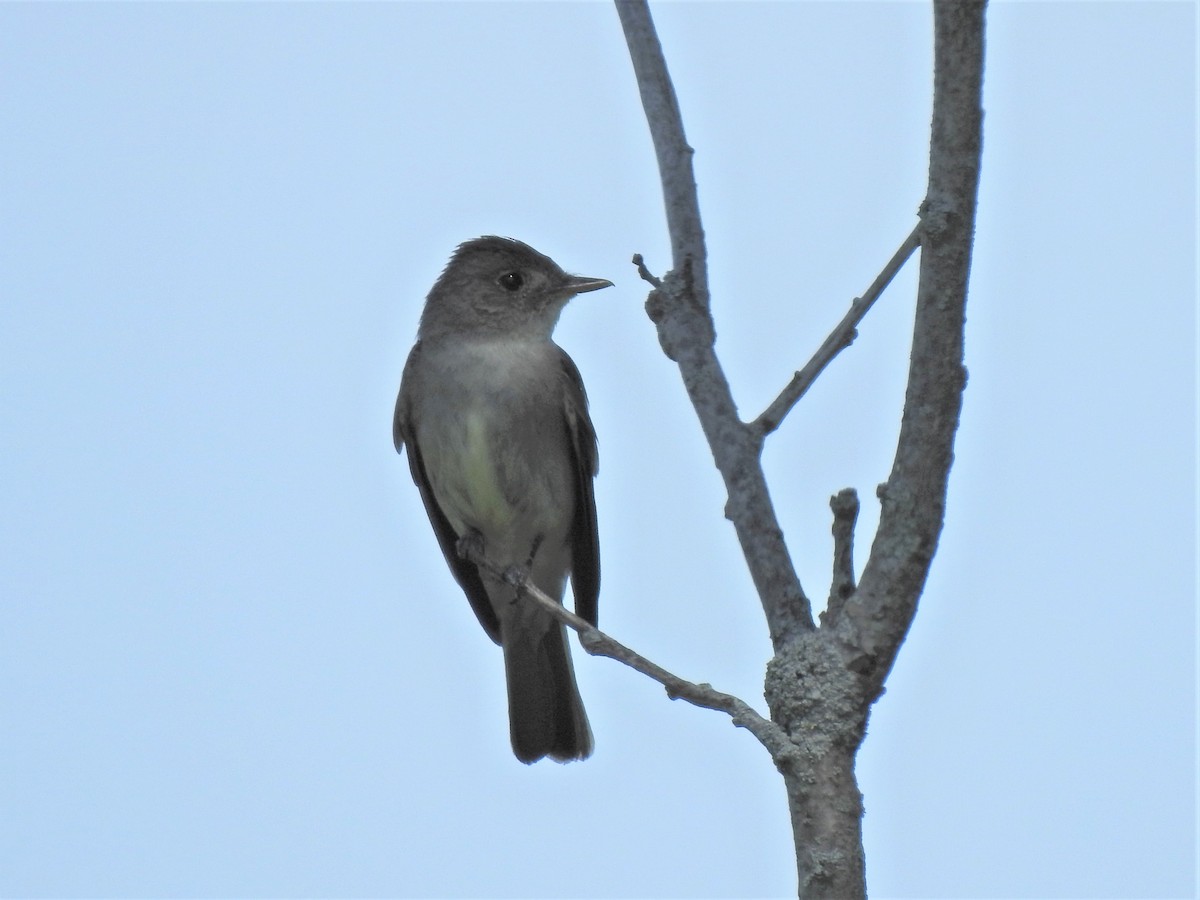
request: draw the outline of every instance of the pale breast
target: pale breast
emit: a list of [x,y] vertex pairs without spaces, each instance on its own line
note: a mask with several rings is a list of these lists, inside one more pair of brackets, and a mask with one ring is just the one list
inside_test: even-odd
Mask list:
[[426,359],[419,398],[413,415],[417,438],[435,497],[458,533],[474,527],[487,538],[515,532],[512,537],[524,540],[527,535],[566,536],[574,510],[574,480],[564,417],[561,375],[554,347],[541,343],[487,341],[440,347]]

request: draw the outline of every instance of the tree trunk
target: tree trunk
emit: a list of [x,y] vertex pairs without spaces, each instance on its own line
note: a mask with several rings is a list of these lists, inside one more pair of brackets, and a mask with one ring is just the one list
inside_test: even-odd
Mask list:
[[[867,896],[861,829],[863,807],[853,768],[870,713],[912,622],[939,539],[966,375],[963,365],[963,334],[981,150],[984,0],[934,0],[934,94],[928,187],[918,226],[864,298],[860,298],[811,363],[758,419],[742,423],[715,350],[704,243],[691,161],[677,101],[645,2],[616,0],[661,170],[674,267],[661,281],[641,270],[654,287],[646,304],[666,354],[676,362],[728,491],[726,515],[733,523],[768,622],[775,652],[767,670],[765,693],[776,728],[757,721],[752,730],[765,743],[785,781],[794,833],[800,897],[854,898]],[[881,520],[860,583],[855,587],[851,553],[858,498],[846,490],[833,499],[835,546],[833,587],[819,627],[795,571],[775,515],[761,463],[762,444],[830,359],[853,340],[853,328],[918,242],[921,248],[920,279],[905,407],[892,472],[880,490]],[[737,723],[751,727],[734,698],[706,704],[731,711]]]

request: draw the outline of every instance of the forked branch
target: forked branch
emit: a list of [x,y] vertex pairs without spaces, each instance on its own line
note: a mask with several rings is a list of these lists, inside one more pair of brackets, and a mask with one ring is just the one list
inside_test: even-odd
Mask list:
[[815,629],[810,602],[803,591],[774,510],[758,454],[760,444],[740,417],[726,376],[714,349],[715,333],[708,288],[706,250],[692,163],[692,149],[687,143],[678,102],[645,0],[618,0],[616,6],[629,49],[659,166],[672,250],[672,267],[660,280],[649,273],[639,256],[634,258],[640,275],[653,286],[646,305],[665,354],[676,363],[727,491],[726,513],[734,527],[767,620],[772,643],[777,650]]

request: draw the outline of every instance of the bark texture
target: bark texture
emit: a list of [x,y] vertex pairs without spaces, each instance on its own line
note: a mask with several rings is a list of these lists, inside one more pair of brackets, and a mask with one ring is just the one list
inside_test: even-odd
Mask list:
[[[966,377],[963,361],[963,334],[981,150],[984,0],[934,0],[935,70],[928,188],[916,229],[810,363],[756,421],[742,422],[715,351],[703,232],[688,147],[676,97],[646,3],[641,0],[617,0],[662,178],[673,257],[671,270],[660,280],[639,268],[653,287],[646,305],[665,353],[676,362],[728,492],[725,514],[732,522],[763,606],[776,654],[767,667],[765,691],[775,729],[758,730],[784,780],[793,824],[800,897],[850,898],[867,895],[861,833],[862,801],[853,769],[870,712],[912,622],[943,525],[947,485]],[[831,358],[853,340],[853,328],[919,242],[920,277],[905,405],[892,472],[880,490],[881,518],[860,582],[855,585],[850,557],[858,497],[846,489],[833,498],[835,553],[830,600],[818,626],[797,576],[774,511],[760,459],[763,443]]]

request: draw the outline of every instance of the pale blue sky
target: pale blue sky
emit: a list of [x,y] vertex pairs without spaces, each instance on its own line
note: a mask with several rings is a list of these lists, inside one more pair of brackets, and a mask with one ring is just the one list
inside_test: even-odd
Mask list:
[[[657,173],[616,15],[609,4],[1,4],[0,18],[0,895],[181,896],[683,897],[788,896],[796,885],[784,792],[764,750],[720,715],[669,702],[656,686],[610,661],[575,657],[598,748],[586,764],[521,766],[508,749],[500,660],[447,571],[390,433],[391,404],[424,295],[457,242],[488,232],[521,237],[575,271],[617,282],[570,305],[557,334],[584,374],[600,439],[601,626],[677,673],[739,694],[759,707],[768,636],[722,505],[723,492],[673,366],[661,356],[629,256],[640,251],[656,272],[669,265]],[[985,155],[966,347],[970,373],[945,533],[919,613],[859,755],[869,882],[874,897],[1168,897],[1195,891],[1195,591],[1196,9],[1192,3],[997,3],[989,13]],[[911,230],[924,187],[931,76],[931,15],[925,3],[656,4],[654,10],[696,155],[721,354],[744,416],[757,415]],[[915,280],[907,269],[766,452],[775,504],[808,593],[826,595],[830,560],[828,496],[847,485],[860,490],[859,564],[865,559],[899,419]]]

